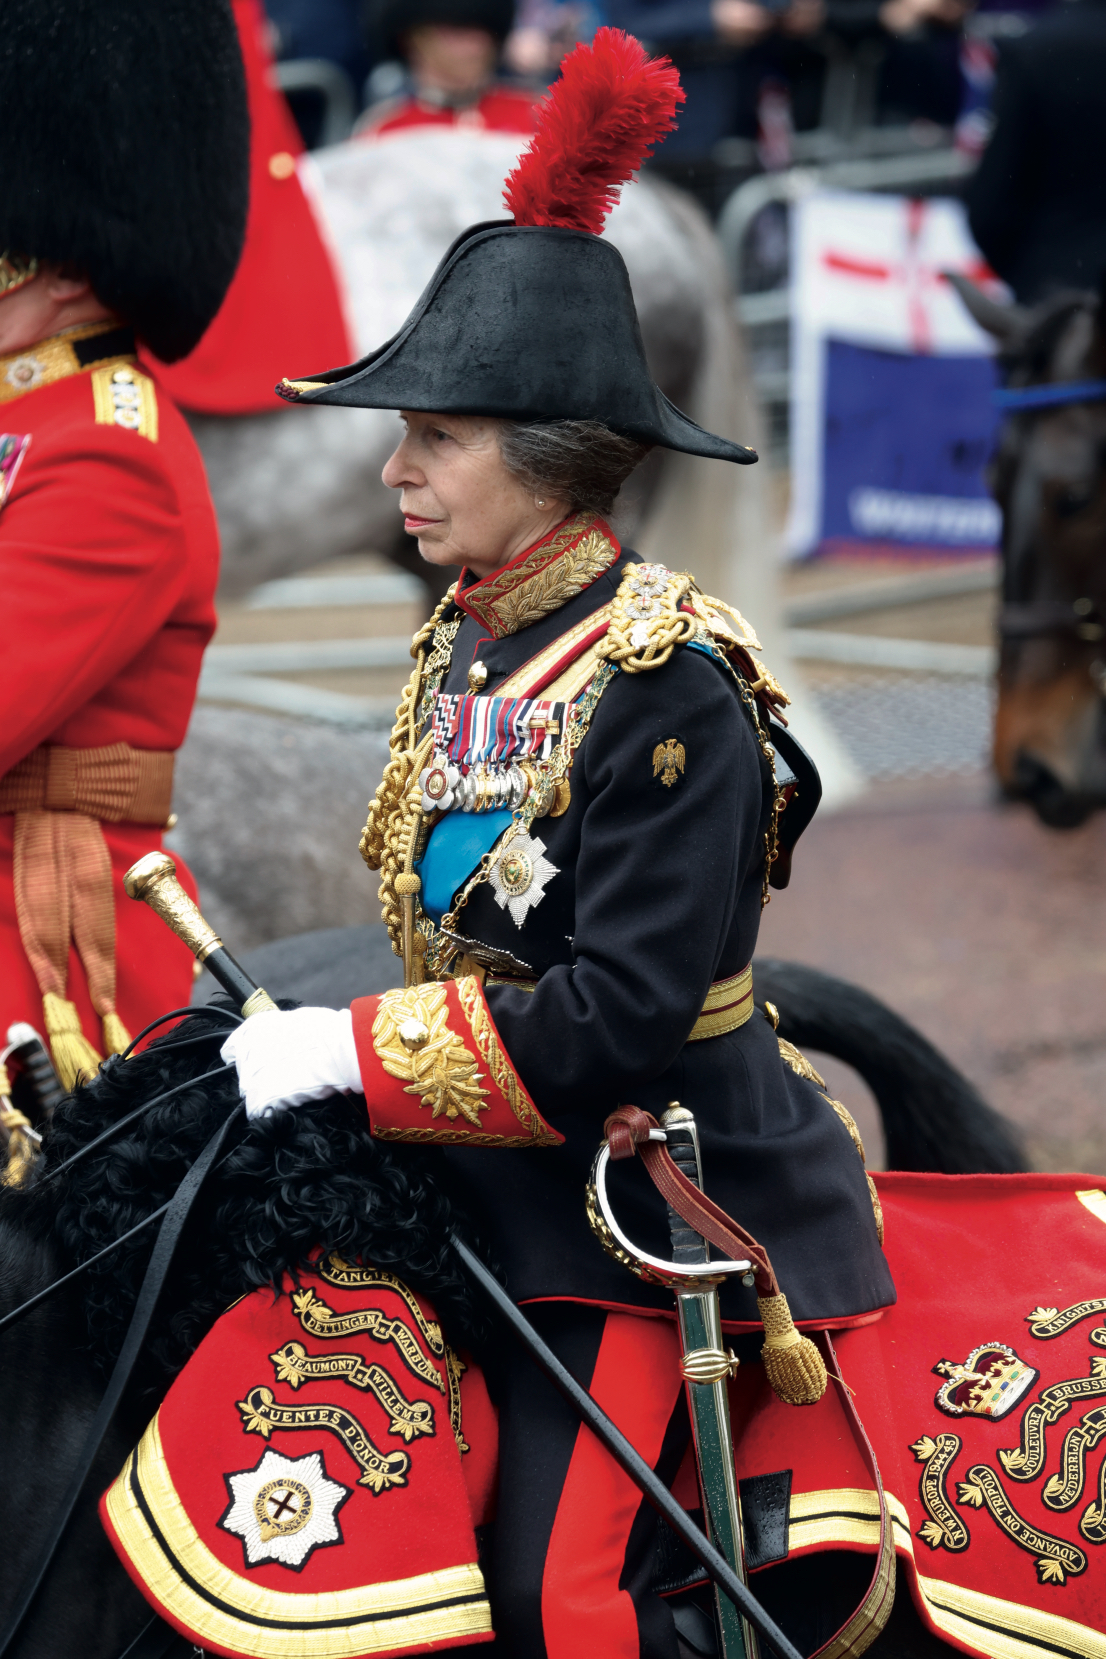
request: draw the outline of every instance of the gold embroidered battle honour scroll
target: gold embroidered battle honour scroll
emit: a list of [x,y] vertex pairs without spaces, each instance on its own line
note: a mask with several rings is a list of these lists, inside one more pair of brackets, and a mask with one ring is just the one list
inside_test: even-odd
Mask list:
[[1005,1472],[1013,1479],[1023,1482],[1035,1480],[1043,1470],[1046,1456],[1045,1429],[1059,1420],[1070,1408],[1072,1403],[1106,1395],[1106,1356],[1092,1356],[1090,1377],[1062,1381],[1043,1389],[1035,1402],[1022,1415],[1020,1445],[1016,1448],[998,1450],[998,1458]]
[[925,1435],[911,1446],[916,1459],[924,1466],[919,1485],[920,1498],[928,1518],[918,1530],[918,1536],[933,1549],[943,1548],[954,1553],[966,1549],[971,1541],[968,1529],[949,1501],[946,1488],[946,1477],[962,1446],[961,1436],[950,1433],[941,1433],[935,1440]]
[[406,1451],[380,1452],[356,1417],[342,1407],[328,1402],[316,1402],[287,1406],[276,1403],[270,1389],[256,1385],[237,1406],[243,1418],[243,1428],[246,1433],[259,1433],[267,1440],[274,1429],[287,1431],[323,1429],[335,1435],[363,1471],[358,1483],[367,1487],[376,1495],[407,1484],[406,1476],[410,1466],[410,1456]]
[[379,1309],[360,1309],[339,1315],[310,1289],[302,1289],[293,1293],[293,1308],[303,1329],[313,1336],[328,1340],[347,1338],[352,1335],[367,1334],[379,1342],[393,1344],[412,1373],[445,1394],[446,1387],[437,1368],[423,1353],[410,1327],[399,1318],[391,1318]]
[[387,1371],[378,1365],[366,1362],[360,1355],[335,1353],[310,1356],[301,1344],[291,1341],[269,1357],[275,1368],[277,1381],[298,1389],[304,1382],[337,1378],[354,1387],[371,1393],[389,1417],[389,1432],[409,1443],[418,1435],[435,1436],[434,1409],[429,1401],[410,1401],[403,1394]]
[[1035,1557],[1040,1583],[1064,1584],[1067,1577],[1081,1575],[1089,1565],[1085,1553],[1075,1545],[1046,1533],[1027,1521],[1015,1510],[994,1470],[985,1465],[976,1464],[968,1470],[966,1479],[958,1485],[959,1502],[981,1509],[985,1507],[1001,1530],[1019,1547]]

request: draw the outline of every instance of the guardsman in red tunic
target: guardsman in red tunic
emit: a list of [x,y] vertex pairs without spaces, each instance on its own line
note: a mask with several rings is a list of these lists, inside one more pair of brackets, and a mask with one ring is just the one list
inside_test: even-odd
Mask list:
[[139,340],[168,363],[191,351],[218,309],[240,255],[248,196],[248,126],[241,55],[227,0],[115,0],[109,10],[65,0],[10,0],[4,19],[5,52],[0,60],[0,172],[0,563],[4,640],[0,694],[0,1031],[18,1019],[46,1028],[57,1069],[66,1086],[160,1012],[188,1003],[193,967],[186,949],[122,894],[121,875],[170,818],[174,753],[186,733],[205,645],[213,631],[218,552],[216,523],[200,457],[183,419],[139,356]]
[[494,80],[498,54],[514,23],[514,0],[381,0],[376,17],[378,34],[388,55],[407,61],[414,90],[374,106],[359,125],[358,136],[372,139],[415,127],[442,126],[530,135],[534,130],[537,95],[529,89],[501,84]]

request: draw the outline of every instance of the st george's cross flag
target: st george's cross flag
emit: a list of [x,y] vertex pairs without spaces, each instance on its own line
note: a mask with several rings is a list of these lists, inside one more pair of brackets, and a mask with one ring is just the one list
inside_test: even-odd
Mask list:
[[963,207],[958,201],[820,190],[799,201],[793,213],[791,446],[793,490],[787,541],[791,557],[833,552],[986,554],[998,545],[1000,512],[987,491],[984,474],[996,433],[994,341],[974,322],[943,273],[954,270],[987,287],[995,298],[1002,292],[971,240]]

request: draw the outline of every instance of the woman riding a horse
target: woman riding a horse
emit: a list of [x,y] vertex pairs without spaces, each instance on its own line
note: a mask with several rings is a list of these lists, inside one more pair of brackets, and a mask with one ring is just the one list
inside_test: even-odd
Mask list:
[[[629,1101],[658,1116],[677,1100],[696,1114],[707,1191],[766,1245],[797,1323],[852,1324],[895,1300],[866,1174],[851,1133],[794,1055],[787,1064],[768,1014],[753,1007],[750,965],[769,884],[784,885],[793,840],[817,802],[817,776],[778,719],[785,697],[754,655],[760,647],[739,613],[699,592],[692,577],[624,550],[606,520],[622,484],[654,445],[737,464],[756,454],[696,426],[661,395],[648,372],[624,262],[599,232],[615,191],[671,121],[680,94],[674,72],[611,31],[567,63],[533,146],[507,184],[513,221],[476,225],[451,247],[400,334],[354,366],[282,384],[290,401],[399,409],[406,432],[383,472],[426,561],[460,567],[458,581],[411,647],[415,663],[362,843],[404,971],[404,988],[357,1000],[347,1012],[308,1008],[251,1017],[227,1042],[251,1116],[341,1092],[364,1093],[375,1136],[438,1147],[450,1181],[545,1339],[607,1408],[634,1423],[637,1448],[671,1479],[689,1433],[674,1330],[671,1297],[632,1278],[597,1246],[583,1210],[588,1169],[608,1114]],[[501,1465],[492,1577],[497,1642],[519,1658],[575,1652],[582,1605],[605,1607],[605,1654],[674,1655],[672,1619],[648,1587],[653,1531],[636,1525],[637,1493],[611,1476],[599,1497],[573,1414],[520,1360],[491,1379],[500,1413]],[[664,1215],[636,1171],[621,1165],[613,1183],[628,1232],[656,1254],[670,1254]],[[759,1329],[754,1291],[737,1285],[722,1298],[729,1331]]]

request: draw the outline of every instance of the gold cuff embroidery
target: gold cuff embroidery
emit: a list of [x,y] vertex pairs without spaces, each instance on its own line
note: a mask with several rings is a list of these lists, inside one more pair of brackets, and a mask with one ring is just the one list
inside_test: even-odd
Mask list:
[[515,1117],[538,1144],[557,1144],[556,1139],[548,1134],[547,1127],[520,1087],[516,1073],[502,1049],[491,1021],[483,995],[477,980],[471,977],[457,982],[458,997],[478,1047],[493,1079],[505,1097]]
[[450,1028],[445,985],[426,984],[387,992],[381,998],[372,1030],[374,1051],[389,1075],[405,1083],[404,1092],[420,1097],[420,1104],[431,1108],[431,1116],[454,1120],[458,1117],[479,1128],[481,1110],[487,1110],[488,1091],[480,1086],[481,1073],[463,1041]]

